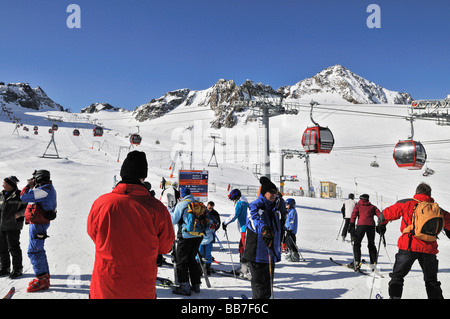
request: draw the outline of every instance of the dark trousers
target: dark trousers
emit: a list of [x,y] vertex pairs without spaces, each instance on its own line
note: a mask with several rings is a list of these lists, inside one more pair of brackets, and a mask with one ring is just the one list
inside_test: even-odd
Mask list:
[[0,231],[0,261],[2,270],[10,270],[11,262],[10,255],[12,258],[12,262],[13,270],[22,270],[22,251],[20,247],[20,238],[21,230],[11,230],[9,231]]
[[179,238],[178,243],[176,248],[176,252],[177,274],[179,283],[185,283],[190,281],[192,285],[200,284],[201,282],[200,278],[201,274],[201,270],[196,260],[196,257],[199,251],[199,247],[202,240],[202,236],[197,238],[187,238],[189,239]]
[[391,298],[401,298],[403,289],[404,278],[409,272],[414,262],[418,260],[423,272],[426,290],[429,299],[443,299],[442,291],[440,285],[442,284],[437,280],[438,266],[438,262],[436,255],[403,250],[399,250],[396,256],[393,272],[389,274],[391,279],[389,283],[389,294]]
[[375,263],[377,259],[377,252],[375,244],[375,226],[363,225],[358,225],[355,231],[355,235],[353,247],[354,258],[356,262],[361,262],[361,242],[366,234],[368,242],[368,247],[370,259],[370,263]]
[[269,267],[269,263],[264,263],[248,262],[249,265],[251,276],[252,299],[270,299],[271,295],[271,279],[270,270],[272,273],[272,282],[273,284],[274,264],[271,264],[272,270]]
[[296,235],[289,231],[288,231],[286,235],[286,244],[287,246],[290,251],[298,253],[298,251],[296,247]]
[[343,230],[342,228],[341,236],[345,238],[347,234],[349,225],[350,223],[350,218],[345,218],[344,221]]

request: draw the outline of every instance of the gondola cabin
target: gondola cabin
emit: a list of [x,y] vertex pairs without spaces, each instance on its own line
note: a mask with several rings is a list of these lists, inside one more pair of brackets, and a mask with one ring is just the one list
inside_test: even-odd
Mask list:
[[51,129],[53,130],[51,131],[57,131],[58,130],[58,126],[59,125],[53,124]]
[[34,126],[33,130],[36,131],[38,131],[38,126]]
[[134,145],[140,145],[141,141],[142,141],[142,137],[138,134],[131,134],[130,137],[130,143]]
[[332,131],[325,127],[315,126],[307,128],[303,134],[302,139],[302,144],[306,153],[330,153],[333,147],[334,143],[334,139]]
[[425,149],[421,143],[413,140],[404,140],[397,143],[394,149],[393,157],[398,167],[402,168],[406,168],[412,170],[420,170],[426,162],[427,156]]
[[73,134],[73,136],[79,136],[80,135],[80,131],[78,129],[74,129]]
[[53,133],[53,130],[51,128],[47,131],[51,134]]
[[93,133],[94,137],[101,137],[103,134],[103,128],[99,126],[97,126],[93,129]]

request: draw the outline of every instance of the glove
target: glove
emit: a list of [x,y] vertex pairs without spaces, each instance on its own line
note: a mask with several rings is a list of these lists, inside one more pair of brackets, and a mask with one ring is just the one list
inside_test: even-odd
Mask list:
[[226,231],[227,225],[224,223],[222,223],[222,228],[225,232]]
[[264,226],[261,230],[263,243],[266,247],[271,248],[273,244],[274,235],[272,231],[268,226]]
[[380,236],[384,235],[384,234],[386,231],[386,225],[377,225],[376,227],[376,231]]

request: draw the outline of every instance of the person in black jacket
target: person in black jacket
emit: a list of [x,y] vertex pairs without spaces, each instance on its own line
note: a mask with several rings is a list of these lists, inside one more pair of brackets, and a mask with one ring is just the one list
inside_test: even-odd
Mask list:
[[[22,275],[22,252],[20,246],[20,239],[21,229],[23,228],[24,214],[27,203],[20,200],[20,192],[17,187],[17,183],[19,180],[14,176],[4,178],[3,183],[3,189],[0,194],[0,276],[8,276],[12,279],[16,278]],[[10,268],[11,264],[10,254],[11,256],[13,269]]]

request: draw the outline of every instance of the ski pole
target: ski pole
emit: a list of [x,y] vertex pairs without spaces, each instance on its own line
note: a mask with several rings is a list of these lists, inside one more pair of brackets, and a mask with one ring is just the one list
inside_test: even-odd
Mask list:
[[227,241],[229,252],[231,259],[233,274],[235,279],[237,279],[236,276],[235,268],[234,266],[231,250],[228,237],[227,231],[225,229],[225,233]]
[[386,246],[386,241],[384,233],[382,235],[384,250],[385,248],[386,255],[388,258],[390,264],[393,269],[393,265],[388,252]]
[[213,233],[215,237],[215,238],[219,244],[220,246],[220,250],[225,250],[225,249],[222,244],[217,235],[215,231]]
[[375,280],[376,269],[378,265],[378,260],[380,248],[381,246],[382,236],[380,236],[380,238],[378,246],[376,258],[375,263],[375,268],[373,270],[373,276],[372,285],[371,287],[369,299],[371,299],[372,294]]
[[336,240],[338,240],[339,236],[340,236],[343,225],[344,225],[345,219],[343,219],[341,225],[339,229],[338,236],[337,234]]
[[270,248],[268,248],[268,252],[269,266],[270,285],[271,291],[272,299],[274,299],[273,282],[272,266],[271,259],[271,255]]

